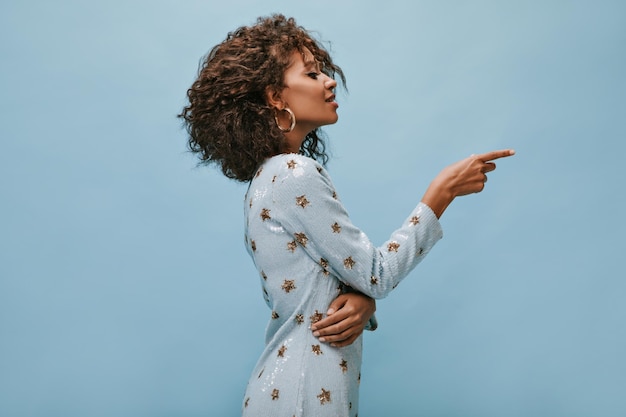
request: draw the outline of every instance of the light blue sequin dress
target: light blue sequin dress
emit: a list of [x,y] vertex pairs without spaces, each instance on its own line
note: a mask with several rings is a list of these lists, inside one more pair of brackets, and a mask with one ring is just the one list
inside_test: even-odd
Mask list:
[[249,380],[242,407],[244,416],[265,417],[355,417],[358,413],[358,391],[360,380],[362,341],[361,337],[348,347],[336,348],[321,342],[311,334],[310,324],[323,318],[328,307],[346,285],[374,298],[383,298],[412,270],[442,236],[440,224],[430,208],[420,203],[402,224],[381,247],[374,247],[365,234],[352,224],[345,209],[339,200],[326,170],[314,160],[298,154],[281,154],[265,161],[251,182],[245,200],[246,246],[259,272],[264,299],[272,311],[266,334],[266,346]]

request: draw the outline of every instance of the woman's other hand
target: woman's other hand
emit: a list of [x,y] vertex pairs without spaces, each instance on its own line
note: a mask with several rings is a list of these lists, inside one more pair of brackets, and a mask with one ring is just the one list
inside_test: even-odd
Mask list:
[[327,317],[312,325],[311,328],[314,336],[318,337],[321,342],[329,343],[334,347],[343,347],[349,345],[355,341],[362,333],[376,309],[376,305],[375,300],[360,293],[347,293],[340,295],[331,303],[327,312]]

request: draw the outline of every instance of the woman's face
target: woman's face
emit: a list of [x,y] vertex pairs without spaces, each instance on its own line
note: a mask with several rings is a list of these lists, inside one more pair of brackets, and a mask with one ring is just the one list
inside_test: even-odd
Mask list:
[[320,71],[319,66],[310,51],[305,50],[304,54],[296,50],[292,55],[292,63],[285,72],[284,77],[285,87],[280,95],[284,104],[292,110],[297,121],[295,130],[304,135],[321,126],[335,123],[338,119],[337,109],[338,105],[335,100],[334,89],[337,84],[335,80]]

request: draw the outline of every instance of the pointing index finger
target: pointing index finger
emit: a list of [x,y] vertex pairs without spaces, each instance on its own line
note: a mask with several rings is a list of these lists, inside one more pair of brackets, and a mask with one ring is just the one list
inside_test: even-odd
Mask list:
[[501,150],[493,151],[482,154],[476,156],[476,158],[484,162],[493,160],[514,155],[515,151],[511,149],[507,149],[505,150]]

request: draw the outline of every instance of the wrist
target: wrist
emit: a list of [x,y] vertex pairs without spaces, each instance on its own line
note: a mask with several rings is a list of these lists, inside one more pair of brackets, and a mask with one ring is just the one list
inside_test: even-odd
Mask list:
[[454,199],[454,193],[448,188],[433,181],[420,201],[430,207],[438,219],[439,219],[449,205]]

